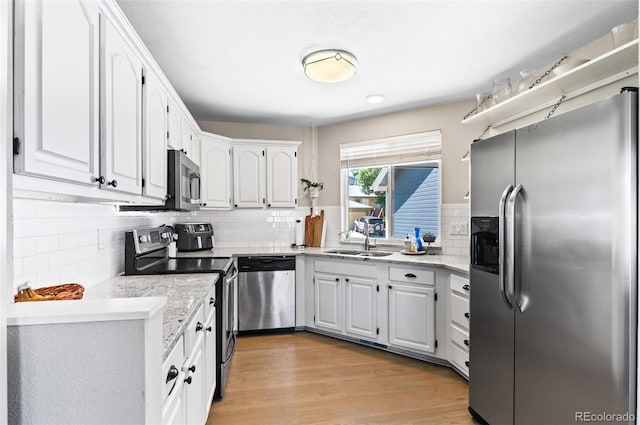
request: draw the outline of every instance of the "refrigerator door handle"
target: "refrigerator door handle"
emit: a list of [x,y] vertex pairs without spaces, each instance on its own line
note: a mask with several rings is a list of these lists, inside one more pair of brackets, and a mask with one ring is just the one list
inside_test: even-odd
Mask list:
[[500,291],[506,304],[510,310],[514,308],[509,298],[506,293],[505,278],[505,264],[506,254],[505,235],[506,229],[505,210],[507,198],[515,186],[509,184],[503,192],[499,202],[499,239],[498,243],[499,249],[498,267],[499,285]]
[[517,184],[509,196],[506,208],[506,219],[508,223],[507,242],[507,272],[508,278],[506,284],[506,289],[507,295],[513,305],[517,306],[521,314],[525,309],[527,304],[527,298],[521,294],[516,294],[515,269],[515,259],[516,255],[515,250],[515,236],[516,222],[515,205],[518,197],[523,188],[521,184]]

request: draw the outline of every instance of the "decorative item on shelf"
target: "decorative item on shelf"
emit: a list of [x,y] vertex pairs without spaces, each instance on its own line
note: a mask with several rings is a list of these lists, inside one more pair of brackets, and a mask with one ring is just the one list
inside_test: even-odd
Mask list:
[[31,289],[30,282],[26,282],[17,287],[17,293],[14,297],[14,302],[39,301],[66,300],[79,299],[83,298],[84,286],[76,283],[69,283],[58,285],[34,289]]
[[307,179],[304,178],[300,180],[304,187],[304,191],[308,191],[308,196],[313,199],[314,198],[318,198],[319,196],[319,191],[323,189],[323,183],[321,182],[313,182]]
[[613,48],[615,49],[633,40],[638,37],[637,26],[637,19],[629,22],[619,25],[615,27],[611,30],[613,41]]
[[506,100],[511,97],[512,91],[510,80],[509,78],[502,78],[494,80],[492,88],[491,97],[491,105],[494,106],[501,102]]
[[536,70],[533,68],[528,68],[520,71],[520,75],[521,79],[518,85],[518,93],[523,93],[530,89],[530,87],[535,81],[535,74]]
[[491,96],[490,93],[479,93],[477,94],[476,95],[476,109],[475,113],[479,113],[487,109],[489,105]]
[[430,232],[424,232],[422,236],[422,240],[427,244],[426,248],[424,250],[427,254],[431,255],[435,255],[435,251],[431,244],[432,243],[436,241],[436,235]]

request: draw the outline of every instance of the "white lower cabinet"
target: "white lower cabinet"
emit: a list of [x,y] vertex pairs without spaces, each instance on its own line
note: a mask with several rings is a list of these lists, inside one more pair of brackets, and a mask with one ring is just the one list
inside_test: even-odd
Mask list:
[[392,282],[389,286],[389,345],[429,354],[435,353],[436,349],[435,328],[435,287],[420,284]]
[[350,335],[368,339],[375,340],[379,332],[377,324],[377,305],[376,301],[379,288],[375,279],[354,277],[345,277],[345,290],[346,294],[345,317],[345,332]]
[[162,417],[163,425],[205,425],[211,406],[216,385],[216,342],[215,319],[215,287],[212,287],[207,294],[193,317],[186,326],[182,336],[164,362],[164,373],[163,380],[165,384]]
[[469,304],[469,299],[470,287],[468,279],[451,273],[449,283],[449,356],[449,361],[463,376],[468,377],[469,373],[469,350],[471,343],[469,328],[470,313]]
[[[314,326],[321,329],[361,339],[376,341],[379,336],[377,298],[379,287],[377,283],[375,266],[323,261],[316,261],[314,276]],[[341,273],[328,273],[329,269]]]

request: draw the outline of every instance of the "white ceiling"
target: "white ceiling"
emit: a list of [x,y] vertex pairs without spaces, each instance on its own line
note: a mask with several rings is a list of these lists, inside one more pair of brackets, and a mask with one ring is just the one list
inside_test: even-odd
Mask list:
[[[519,70],[531,67],[538,68],[606,33],[613,27],[638,17],[638,0],[616,0],[600,1],[574,0],[446,1],[442,0],[402,1],[298,1],[146,0],[117,0],[119,4],[195,118],[201,120],[308,125],[320,125],[422,106],[474,98],[475,93],[489,90],[494,79],[505,76],[516,80]],[[354,79],[334,84],[317,83],[306,78],[301,65],[302,58],[313,50],[335,48],[351,51],[359,61],[358,71]],[[364,101],[368,94],[384,94],[387,101],[372,106]]]

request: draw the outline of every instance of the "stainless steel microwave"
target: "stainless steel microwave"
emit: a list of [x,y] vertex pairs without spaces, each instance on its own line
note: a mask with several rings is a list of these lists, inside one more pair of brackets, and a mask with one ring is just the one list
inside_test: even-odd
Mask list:
[[200,185],[201,181],[199,167],[181,151],[177,150],[168,150],[167,189],[167,196],[164,205],[123,205],[119,206],[119,211],[165,211],[170,210],[189,211],[198,210],[200,207]]
[[201,181],[199,167],[182,152],[178,150],[168,150],[168,181],[167,190],[168,194],[165,204],[168,209],[187,211],[192,210],[198,210],[200,207],[200,185]]

